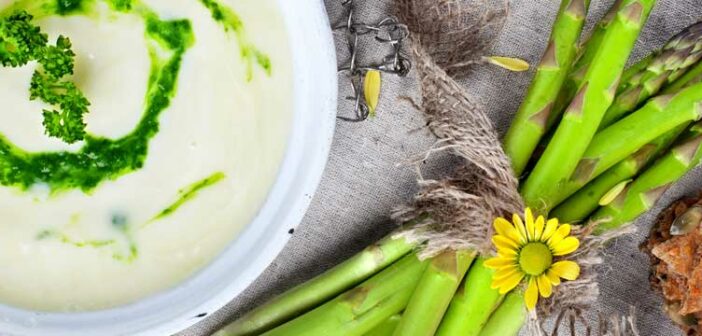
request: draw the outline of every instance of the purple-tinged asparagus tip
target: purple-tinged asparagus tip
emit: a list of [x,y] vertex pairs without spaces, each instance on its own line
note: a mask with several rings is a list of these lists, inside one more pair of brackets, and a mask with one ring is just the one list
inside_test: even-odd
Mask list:
[[571,175],[571,180],[577,182],[584,183],[590,180],[594,171],[600,160],[597,158],[582,158],[579,162],[572,176]]
[[688,166],[691,162],[700,149],[700,145],[702,144],[702,136],[697,136],[679,145],[675,148],[673,150],[677,155],[679,159],[683,160]]
[[644,15],[644,8],[640,1],[636,1],[623,8],[622,8],[621,12],[626,19],[631,22],[639,25],[643,23]]
[[668,189],[670,186],[670,184],[664,184],[664,185],[657,187],[646,192],[642,195],[644,200],[649,207],[654,205]]
[[634,161],[636,166],[639,168],[643,167],[648,161],[650,159],[651,155],[655,150],[656,146],[652,144],[647,144],[642,147],[636,152],[632,155],[632,157]]
[[540,127],[544,129],[546,128],[546,125],[553,108],[554,103],[552,102],[551,102],[538,112],[531,116],[529,120]]
[[586,15],[587,10],[585,0],[571,0],[570,4],[568,6],[565,11],[565,12],[569,13],[573,16],[579,18],[584,18]]
[[560,66],[557,59],[556,52],[555,44],[553,40],[549,41],[549,42],[546,50],[539,66],[539,68],[556,68]]
[[661,95],[656,97],[651,100],[656,104],[661,108],[665,108],[676,95],[677,94],[669,94],[665,95]]
[[589,83],[585,83],[579,90],[576,95],[567,109],[566,113],[575,116],[581,117],[583,113],[584,102],[586,94],[588,89]]

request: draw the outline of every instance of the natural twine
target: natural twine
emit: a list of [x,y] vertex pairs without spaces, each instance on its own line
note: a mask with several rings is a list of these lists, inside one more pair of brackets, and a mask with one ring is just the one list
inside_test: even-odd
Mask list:
[[[414,105],[426,115],[428,127],[439,139],[423,158],[437,151],[449,151],[465,161],[450,177],[439,180],[419,180],[420,190],[410,204],[396,209],[392,217],[400,223],[405,223],[417,218],[425,218],[409,227],[402,229],[397,235],[416,242],[425,242],[419,257],[430,258],[446,250],[476,250],[487,255],[495,254],[491,242],[493,220],[497,217],[506,217],[523,211],[524,203],[518,191],[518,180],[512,171],[510,160],[504,152],[496,130],[484,110],[464,87],[457,83],[455,79],[469,74],[474,66],[481,63],[484,55],[504,24],[508,12],[504,2],[497,0],[397,0],[398,15],[412,33],[412,51],[416,72],[421,84],[421,103]],[[588,312],[599,295],[596,267],[603,262],[602,253],[605,243],[633,231],[630,227],[597,236],[591,234],[598,223],[592,223],[573,229],[573,235],[579,238],[581,245],[578,251],[566,257],[581,265],[581,275],[577,280],[564,282],[555,288],[551,298],[540,300],[537,309],[531,313],[525,329],[529,335],[558,335],[560,322],[569,321],[567,328],[571,333],[575,332],[575,321],[580,321],[590,334],[591,327],[582,316],[582,312]],[[595,334],[611,336],[638,335],[633,315],[625,314],[620,317],[601,319]],[[550,316],[555,319],[551,332],[547,333],[543,324]]]

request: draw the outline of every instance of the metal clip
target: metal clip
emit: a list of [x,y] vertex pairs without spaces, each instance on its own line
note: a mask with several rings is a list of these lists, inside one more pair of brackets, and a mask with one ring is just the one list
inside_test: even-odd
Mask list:
[[[404,43],[409,37],[409,31],[406,25],[400,23],[397,18],[391,16],[384,18],[375,24],[371,24],[355,21],[356,11],[353,0],[340,0],[346,11],[345,21],[340,25],[333,27],[334,33],[344,33],[349,52],[349,59],[338,69],[340,73],[345,73],[350,83],[352,95],[345,98],[354,102],[354,117],[338,116],[340,120],[355,122],[366,120],[370,114],[370,110],[364,97],[363,88],[363,80],[367,71],[372,70],[377,70],[388,74],[397,75],[401,77],[407,76],[412,67],[410,59],[403,51]],[[392,51],[379,62],[366,65],[358,65],[359,44],[362,38],[367,36],[373,36],[374,42],[393,47]]]

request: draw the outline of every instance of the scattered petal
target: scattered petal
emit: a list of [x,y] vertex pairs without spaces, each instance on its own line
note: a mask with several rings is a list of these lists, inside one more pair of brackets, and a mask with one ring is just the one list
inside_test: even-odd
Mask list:
[[364,78],[364,97],[367,104],[369,108],[369,112],[371,116],[375,116],[376,109],[379,101],[380,96],[381,84],[381,75],[380,71],[374,70],[368,70]]
[[602,197],[599,201],[599,206],[607,206],[617,198],[626,188],[629,183],[634,180],[631,179],[621,182],[616,185],[606,193]]
[[483,58],[490,63],[511,71],[520,72],[527,71],[530,67],[529,63],[523,60],[518,58],[499,56],[489,56]]

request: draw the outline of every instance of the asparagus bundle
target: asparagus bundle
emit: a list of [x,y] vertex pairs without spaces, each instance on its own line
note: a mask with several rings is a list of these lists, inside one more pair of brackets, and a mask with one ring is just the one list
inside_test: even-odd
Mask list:
[[437,331],[436,335],[441,336],[462,335],[467,336],[478,336],[483,329],[493,311],[504,298],[496,289],[489,288],[494,275],[494,271],[484,266],[485,259],[480,257],[471,268],[463,283],[455,295]]
[[[687,124],[679,126],[644,146],[631,156],[611,168],[571,196],[552,211],[552,215],[566,222],[580,222],[597,209],[603,199],[607,194],[624,186],[643,169],[647,166],[672,144],[686,128]],[[702,81],[702,61],[698,63],[678,80],[664,89],[663,94],[671,94],[679,92],[682,88]]]
[[421,262],[415,254],[410,254],[357,287],[318,307],[304,315],[268,332],[262,334],[271,336],[308,335],[326,336],[331,334],[344,335],[362,335],[371,331],[381,323],[404,309],[417,284],[419,277],[427,266],[427,261]]
[[681,90],[678,94],[660,96],[650,100],[645,106],[632,114],[595,135],[589,144],[585,153],[581,156],[576,169],[567,181],[561,182],[558,190],[554,192],[550,201],[556,205],[581,188],[587,183],[624,159],[649,143],[682,125],[698,120],[702,115],[697,106],[702,99],[702,82]]
[[593,215],[593,219],[608,219],[599,228],[603,230],[616,227],[632,221],[652,207],[670,186],[699,164],[702,157],[702,123],[695,123],[686,133],[674,148],[673,148],[640,176],[610,204],[600,209]]
[[697,23],[687,28],[673,38],[660,50],[642,61],[631,70],[624,74],[615,101],[605,114],[599,129],[603,129],[620,119],[629,112],[633,110],[643,102],[660,91],[663,87],[675,81],[687,72],[689,68],[697,63],[702,57],[702,23]]
[[531,85],[513,123],[504,140],[504,148],[506,153],[512,160],[514,172],[518,175],[522,173],[530,158],[532,153],[546,131],[546,127],[562,85],[571,69],[576,53],[576,45],[582,31],[590,0],[567,0],[561,2],[561,7],[545,52]]
[[[570,196],[582,189],[592,200],[602,198],[593,195],[610,192],[613,185],[633,179],[612,202],[599,209],[592,218],[610,220],[598,228],[599,232],[622,225],[646,211],[668,186],[699,163],[702,157],[702,124],[689,125],[701,117],[702,89],[697,42],[691,39],[693,28],[677,36],[664,49],[624,72],[624,65],[655,0],[623,0],[616,3],[577,56],[574,48],[587,10],[588,1],[564,0],[561,4],[549,45],[522,107],[505,141],[505,146],[516,171],[521,172],[533,155],[534,149],[551,122],[558,122],[556,107],[562,99],[568,106],[546,150],[522,188],[522,195],[527,204],[544,214]],[[570,226],[532,215],[528,210],[523,219],[515,215],[512,223],[496,220],[497,235],[492,239],[500,252],[499,256],[488,261],[489,253],[476,249],[447,249],[424,261],[415,251],[423,249],[425,241],[407,241],[397,236],[391,236],[337,267],[248,314],[224,330],[219,335],[375,335],[516,335],[526,318],[525,301],[532,308],[539,295],[548,297],[561,279],[577,278],[577,266],[550,259],[571,252],[579,246],[569,238]],[[553,212],[565,216],[584,211],[569,199]],[[538,243],[557,245],[548,253],[549,259],[540,258]],[[618,115],[608,127],[601,127],[604,118],[615,108]],[[434,214],[426,213],[416,219],[415,224],[432,218]],[[517,275],[500,267],[504,264],[523,273]],[[577,84],[572,97],[567,92],[573,82]],[[549,115],[540,115],[548,104],[552,106]],[[584,219],[593,210],[589,204],[586,213],[577,216]],[[638,90],[636,102],[627,101]],[[528,278],[526,289],[517,285]],[[561,276],[551,276],[556,268]],[[662,90],[663,94],[648,100]],[[654,74],[667,76],[665,80]]]
[[265,305],[252,310],[241,318],[221,330],[217,335],[257,335],[269,330],[325,302],[390,265],[412,251],[418,244],[411,244],[402,239],[386,238],[368,247],[356,255],[321,275],[297,287],[274,299]]
[[561,185],[570,178],[597,130],[605,113],[613,101],[619,79],[639,34],[655,2],[651,0],[623,0],[615,19],[609,24],[596,52],[571,103],[565,111],[561,121],[546,149],[522,187],[522,195],[527,204],[542,213],[547,213],[555,204]]
[[551,114],[547,122],[547,128],[550,129],[559,119],[563,111],[571,101],[575,95],[577,90],[581,85],[589,66],[597,53],[604,37],[610,24],[617,16],[622,4],[622,0],[616,0],[602,19],[595,27],[587,42],[580,46],[576,61],[571,72],[562,86],[554,107],[554,113]]
[[598,208],[608,193],[615,193],[628,184],[631,180],[635,176],[663,151],[667,149],[686,127],[688,125],[681,125],[642,147],[636,152],[627,158],[623,160],[589,183],[554,209],[551,213],[551,215],[566,222],[579,222],[584,220],[589,215]]

